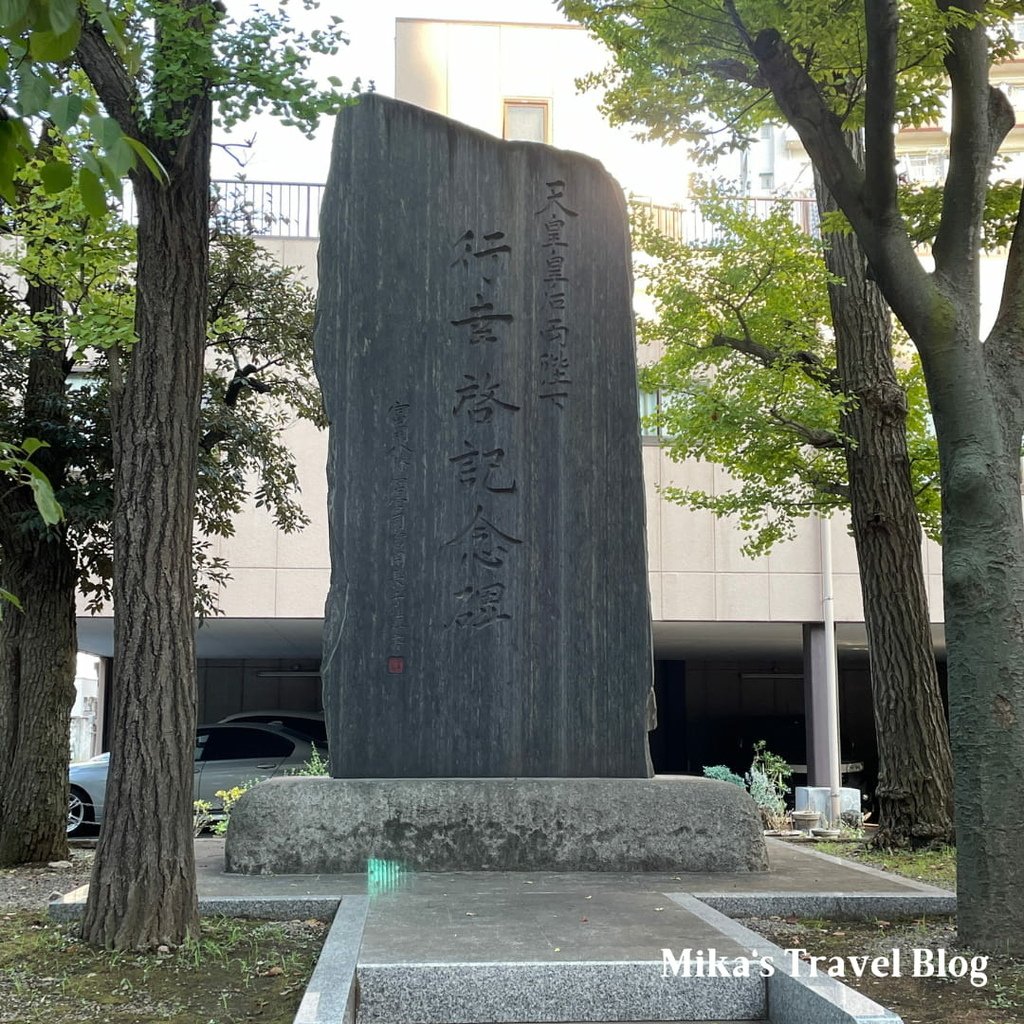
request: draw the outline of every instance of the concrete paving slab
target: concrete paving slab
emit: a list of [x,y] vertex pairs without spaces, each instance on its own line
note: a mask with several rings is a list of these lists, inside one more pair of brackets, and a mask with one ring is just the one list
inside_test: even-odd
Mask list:
[[[468,896],[508,897],[518,893],[651,893],[684,892],[707,896],[709,903],[724,911],[739,913],[820,913],[855,904],[866,908],[870,902],[840,898],[873,895],[889,913],[917,913],[920,906],[932,913],[953,913],[956,898],[949,891],[775,840],[768,840],[770,871],[761,873],[675,873],[607,872],[584,873],[448,872],[426,873],[404,872],[396,865],[390,871],[339,875],[237,875],[224,872],[224,839],[203,836],[196,841],[197,884],[201,901],[213,912],[243,913],[248,903],[254,915],[281,916],[291,905],[299,916],[321,913],[346,895],[367,895],[377,898],[389,893],[446,897],[456,892]],[[78,915],[84,905],[86,886],[51,904],[51,913],[64,920]]]
[[656,961],[660,970],[663,948],[716,948],[721,956],[743,955],[746,950],[661,894],[628,892],[588,894],[569,890],[558,893],[516,894],[499,898],[454,892],[449,897],[405,895],[371,900],[363,941],[361,960],[376,963],[421,963],[513,961],[521,962]]
[[660,962],[585,961],[572,963],[451,963],[394,965],[360,964],[358,971],[360,998],[355,1024],[512,1024],[516,1022],[556,1022],[571,1019],[612,1022],[645,1020],[670,1021],[764,1020],[767,1010],[764,980],[758,977],[734,978],[662,977]]

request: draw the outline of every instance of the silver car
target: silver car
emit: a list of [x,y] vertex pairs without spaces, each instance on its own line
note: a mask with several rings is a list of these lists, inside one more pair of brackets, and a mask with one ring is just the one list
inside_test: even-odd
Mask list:
[[[287,729],[272,725],[238,723],[203,726],[198,729],[194,757],[193,799],[209,802],[214,817],[222,808],[222,801],[214,795],[219,791],[250,784],[299,768],[311,758],[312,746],[308,739]],[[73,836],[91,825],[99,825],[103,819],[109,752],[71,766],[67,833]]]

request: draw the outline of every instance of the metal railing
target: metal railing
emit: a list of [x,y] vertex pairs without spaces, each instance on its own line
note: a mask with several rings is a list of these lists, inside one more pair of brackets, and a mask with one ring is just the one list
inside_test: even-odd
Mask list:
[[[320,210],[325,186],[319,183],[230,180],[213,180],[211,184],[210,215],[212,225],[226,232],[237,232],[262,237],[315,238],[319,236]],[[136,220],[135,202],[130,186],[126,184],[122,204],[122,216],[131,224]]]
[[[325,185],[319,183],[216,180],[211,183],[210,221],[223,230],[240,232],[265,237],[318,238],[319,234],[319,219]],[[703,218],[695,205],[660,205],[638,196],[630,200],[631,207],[647,212],[660,232],[680,241],[703,244],[722,240],[720,228]],[[779,202],[790,203],[794,223],[809,234],[818,235],[818,216],[814,199],[805,198],[744,197],[736,201],[746,204],[757,218],[766,218]],[[126,185],[122,213],[129,222],[135,221],[134,198]]]
[[[667,206],[656,204],[645,198],[631,197],[630,204],[632,209],[646,214],[660,233],[679,241],[695,244],[708,244],[725,241],[727,237],[720,226],[704,218],[698,208],[692,204]],[[745,196],[734,200],[757,219],[765,219],[781,204],[789,204],[793,223],[808,234],[817,237],[819,233],[819,221],[816,203],[813,198],[798,198]]]

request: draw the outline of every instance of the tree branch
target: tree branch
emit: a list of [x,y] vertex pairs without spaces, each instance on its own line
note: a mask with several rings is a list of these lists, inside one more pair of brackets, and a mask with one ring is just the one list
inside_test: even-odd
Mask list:
[[[864,175],[846,144],[842,123],[824,101],[814,82],[776,30],[762,30],[752,42],[752,52],[770,86],[779,108],[797,132],[812,162],[854,229],[881,289],[891,307],[918,344],[926,343],[934,316],[935,286],[917,258],[906,230],[898,219],[878,220],[866,201]],[[869,92],[866,102],[870,105],[873,101]]]
[[819,356],[807,350],[787,351],[773,349],[749,337],[740,338],[720,333],[715,335],[710,343],[712,347],[727,347],[737,352],[756,359],[769,369],[780,361],[797,364],[809,379],[827,388],[835,395],[841,391],[838,376],[835,371],[826,366]]
[[752,53],[778,104],[787,120],[798,133],[812,160],[822,173],[847,216],[853,221],[855,213],[864,214],[862,193],[863,175],[844,142],[842,126],[838,118],[823,100],[816,85],[776,30],[766,28],[750,42]]
[[[1006,401],[1002,402],[1004,414],[1010,415],[1012,410],[1021,408],[1024,389],[1024,346],[1022,346],[1020,325],[1024,322],[1024,189],[1018,207],[1017,218],[1008,252],[1000,304],[996,319],[984,346],[984,353],[988,374],[994,388],[1006,397],[1007,388],[1017,396],[1017,402]],[[1010,418],[1011,433],[1019,439],[1021,432],[1021,412]]]
[[1013,333],[1007,328],[1024,323],[1024,190],[1022,190],[1013,234],[1008,252],[1000,305],[990,340],[994,342],[999,335]]
[[769,368],[775,364],[781,356],[779,352],[749,338],[740,338],[719,333],[714,336],[711,341],[711,347],[726,347],[742,354],[750,356]]
[[897,184],[895,148],[896,90],[898,22],[897,0],[865,0],[866,39],[867,47],[865,129],[865,199],[874,216],[888,222],[897,216],[896,193]]
[[769,413],[773,420],[780,425],[794,432],[812,447],[819,449],[845,449],[845,444],[839,436],[831,431],[810,427],[783,415],[777,408],[771,408]]
[[[948,280],[957,281],[969,275],[972,279],[977,276],[982,221],[991,166],[999,146],[1015,122],[1015,115],[1007,97],[989,85],[988,41],[984,26],[980,23],[973,26],[953,26],[947,33],[950,46],[944,60],[950,79],[952,106],[948,172],[945,183],[941,217],[933,248],[936,271]],[[961,5],[974,12],[983,5],[976,1]]]
[[129,75],[123,63],[110,46],[99,24],[83,14],[81,35],[76,50],[76,59],[90,81],[110,117],[115,119],[125,134],[140,141],[144,141],[139,115],[142,105],[135,81]]

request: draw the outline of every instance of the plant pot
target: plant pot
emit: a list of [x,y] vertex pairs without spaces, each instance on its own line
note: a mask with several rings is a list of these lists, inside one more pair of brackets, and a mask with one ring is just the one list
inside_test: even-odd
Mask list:
[[820,828],[811,828],[811,834],[815,837],[821,839],[838,839],[840,836],[840,829]]
[[806,833],[820,822],[820,813],[816,811],[803,810],[791,812],[791,818],[794,828]]

